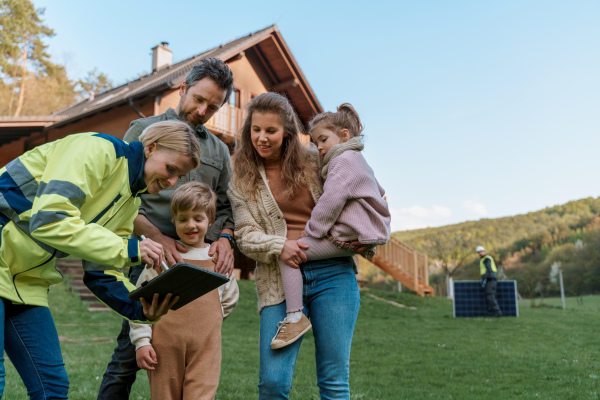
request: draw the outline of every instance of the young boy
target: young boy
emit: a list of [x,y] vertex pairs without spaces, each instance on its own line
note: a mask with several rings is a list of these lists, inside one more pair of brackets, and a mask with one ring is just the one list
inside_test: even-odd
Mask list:
[[[153,326],[138,324],[130,322],[130,338],[136,349],[136,359],[139,367],[148,371],[152,399],[214,399],[219,380],[221,359],[221,328],[223,320],[230,314],[237,304],[239,292],[236,280],[232,274],[230,282],[177,310],[172,310]],[[186,262],[214,271],[214,262],[208,255],[209,245],[204,242],[206,231],[214,220],[216,212],[216,195],[205,183],[189,182],[178,188],[174,193],[171,200],[171,217],[180,241],[189,252],[181,254]],[[138,286],[158,275],[153,268],[145,268],[136,285]]]

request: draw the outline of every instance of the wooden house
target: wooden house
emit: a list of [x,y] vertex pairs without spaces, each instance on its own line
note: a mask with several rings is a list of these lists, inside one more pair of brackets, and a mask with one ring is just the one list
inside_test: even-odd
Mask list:
[[242,121],[243,107],[255,96],[268,91],[283,93],[290,99],[302,121],[306,124],[311,117],[323,109],[275,24],[259,31],[221,45],[172,65],[172,53],[165,41],[152,49],[152,72],[135,80],[89,98],[45,117],[0,117],[0,167],[24,152],[40,144],[62,138],[69,134],[89,131],[106,133],[122,139],[132,120],[164,113],[169,107],[175,108],[179,101],[179,87],[193,67],[203,58],[214,57],[224,60],[233,71],[235,90],[228,102],[207,122],[206,127],[226,143],[231,143]]

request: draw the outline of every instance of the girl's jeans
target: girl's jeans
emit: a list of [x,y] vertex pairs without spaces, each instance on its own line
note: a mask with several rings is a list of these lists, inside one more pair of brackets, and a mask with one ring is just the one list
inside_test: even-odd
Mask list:
[[[322,399],[350,399],[349,382],[349,363],[352,338],[359,309],[360,297],[351,258],[343,257],[308,262],[300,265],[304,284],[303,289],[304,313],[310,318],[314,337],[317,369],[317,383]],[[287,399],[292,386],[292,379],[301,339],[286,347],[275,350],[270,349],[270,343],[277,331],[277,324],[286,317],[286,302],[280,304],[263,308],[260,323],[260,356],[259,399]]]
[[5,374],[3,353],[5,349],[8,356],[18,372],[26,387],[30,399],[67,399],[69,383],[62,356],[56,328],[51,314],[48,308],[37,306],[13,305],[10,301],[0,298],[0,399],[3,395],[5,384]]

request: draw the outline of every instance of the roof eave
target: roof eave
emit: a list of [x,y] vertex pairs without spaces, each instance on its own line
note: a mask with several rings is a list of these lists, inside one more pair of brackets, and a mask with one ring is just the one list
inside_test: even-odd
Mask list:
[[273,35],[274,35],[285,54],[288,58],[293,68],[293,72],[298,78],[306,93],[307,94],[315,112],[315,114],[322,113],[324,110],[322,106],[311,87],[290,50],[278,29],[276,25],[273,25]]
[[149,88],[147,90],[138,92],[131,96],[121,99],[115,102],[108,103],[103,106],[93,108],[77,115],[63,119],[47,126],[47,129],[55,129],[63,126],[91,116],[97,114],[101,113],[120,106],[128,104],[131,98],[136,99],[168,90],[174,87],[174,83],[172,81],[166,82],[160,85]]

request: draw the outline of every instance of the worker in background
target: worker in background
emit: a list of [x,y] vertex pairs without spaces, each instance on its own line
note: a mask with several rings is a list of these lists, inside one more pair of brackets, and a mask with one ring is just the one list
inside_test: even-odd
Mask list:
[[500,309],[496,298],[497,278],[497,268],[493,259],[491,256],[487,255],[483,246],[478,246],[476,250],[480,257],[480,272],[482,280],[481,281],[482,286],[485,290],[488,307],[489,316],[494,317],[501,317],[502,313]]

